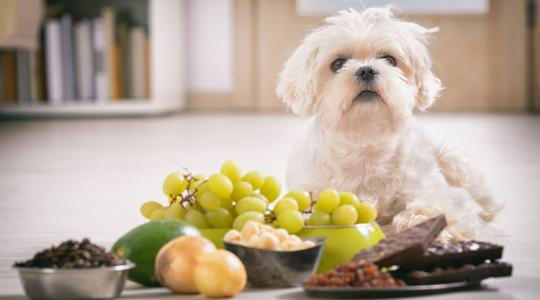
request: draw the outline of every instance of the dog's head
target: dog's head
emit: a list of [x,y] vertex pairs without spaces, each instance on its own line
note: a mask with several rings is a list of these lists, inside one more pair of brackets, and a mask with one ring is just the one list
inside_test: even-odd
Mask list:
[[372,8],[361,12],[353,10],[341,11],[337,15],[327,18],[325,24],[308,35],[288,60],[280,76],[276,94],[296,113],[303,115],[315,114],[327,126],[338,130],[376,136],[398,130],[411,117],[413,109],[425,110],[433,103],[441,88],[440,81],[432,72],[428,48],[428,36],[439,29],[427,29],[417,24],[394,18],[390,8]]

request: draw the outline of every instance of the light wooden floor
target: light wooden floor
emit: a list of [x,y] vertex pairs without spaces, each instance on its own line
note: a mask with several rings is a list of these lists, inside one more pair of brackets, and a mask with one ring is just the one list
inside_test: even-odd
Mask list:
[[[45,121],[22,121],[0,122],[0,295],[0,299],[25,299],[15,273],[9,268],[14,260],[26,259],[36,251],[69,238],[89,237],[97,243],[111,245],[117,237],[144,220],[138,214],[139,203],[148,200],[163,200],[160,187],[162,178],[170,171],[186,166],[197,172],[208,173],[215,170],[225,159],[234,159],[246,169],[258,169],[283,179],[287,153],[295,131],[305,121],[297,117],[282,115],[204,115],[187,114],[160,118]],[[495,238],[505,244],[505,259],[515,265],[515,276],[509,279],[489,280],[488,284],[494,290],[435,296],[434,299],[532,299],[540,295],[540,118],[516,115],[440,115],[432,114],[418,119],[424,128],[436,139],[445,140],[467,151],[484,171],[498,198],[506,200],[506,208],[494,224],[501,230]],[[303,297],[298,289],[271,291],[252,291],[242,294],[241,298],[278,298],[285,299]],[[149,299],[176,298],[159,289],[147,291]],[[134,297],[146,299],[137,291],[127,291]]]

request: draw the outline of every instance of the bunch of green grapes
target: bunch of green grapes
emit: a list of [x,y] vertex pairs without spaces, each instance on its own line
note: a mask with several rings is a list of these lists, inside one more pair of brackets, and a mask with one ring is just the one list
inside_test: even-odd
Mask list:
[[270,208],[271,204],[281,195],[281,186],[274,176],[265,176],[259,171],[251,171],[243,173],[238,165],[234,162],[229,160],[222,165],[219,172],[207,177],[203,175],[193,175],[188,171],[170,173],[163,182],[163,191],[169,200],[168,206],[164,206],[160,203],[155,201],[145,202],[140,209],[143,216],[152,221],[166,219],[180,219],[192,224],[199,228],[233,228],[240,231],[248,220],[271,224],[285,229],[290,233],[296,233],[303,229],[305,225],[314,226],[329,226],[334,225],[343,226],[371,222],[376,218],[377,212],[373,205],[367,202],[360,202],[354,194],[347,192],[338,193],[338,191],[329,188],[321,191],[315,200],[307,191],[299,189],[291,190]]
[[181,219],[194,225],[199,228],[234,228],[240,231],[244,224],[251,220],[263,223],[267,220],[268,208],[269,203],[273,202],[281,193],[281,186],[277,179],[271,176],[265,176],[259,171],[250,171],[243,174],[239,166],[234,162],[229,160],[222,165],[219,172],[206,177],[202,175],[193,176],[188,172],[175,172],[166,177],[163,184],[163,191],[169,198],[169,206],[165,207],[156,201],[145,202],[141,207],[141,214],[149,220],[159,220],[169,218]]

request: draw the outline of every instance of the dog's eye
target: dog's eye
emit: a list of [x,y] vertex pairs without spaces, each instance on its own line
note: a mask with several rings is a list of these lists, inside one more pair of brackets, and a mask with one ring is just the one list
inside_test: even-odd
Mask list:
[[385,60],[390,64],[393,66],[396,66],[397,65],[397,61],[396,60],[393,56],[389,55],[385,55],[381,57],[381,58]]
[[347,60],[343,58],[339,58],[335,60],[334,60],[331,65],[331,70],[334,72],[336,72],[343,67]]

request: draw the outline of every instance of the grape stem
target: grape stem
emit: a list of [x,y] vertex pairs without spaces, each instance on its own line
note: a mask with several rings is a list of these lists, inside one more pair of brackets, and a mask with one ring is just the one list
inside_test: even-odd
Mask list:
[[187,187],[184,193],[179,195],[174,199],[174,203],[179,201],[181,206],[185,208],[193,207],[204,213],[207,211],[202,207],[199,204],[196,200],[196,196],[195,195],[201,185],[207,182],[207,179],[200,183],[192,192],[191,188],[194,178],[191,171],[187,167],[183,167],[184,172],[183,176],[187,183]]
[[270,224],[277,219],[277,217],[273,211],[269,209],[268,208],[265,212],[264,217],[265,215],[265,222],[266,224]]
[[313,191],[311,191],[309,192],[310,200],[310,205],[308,209],[302,212],[305,214],[311,214],[313,211],[313,207],[316,202],[316,200],[314,200],[313,195]]

